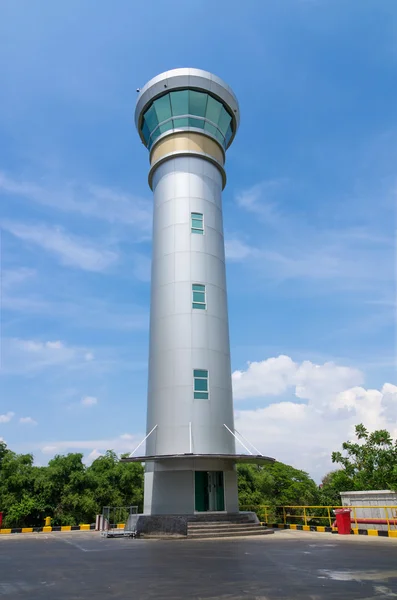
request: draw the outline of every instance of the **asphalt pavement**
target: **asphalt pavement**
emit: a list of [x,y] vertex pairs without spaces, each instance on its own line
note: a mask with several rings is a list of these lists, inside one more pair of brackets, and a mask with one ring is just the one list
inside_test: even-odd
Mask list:
[[150,600],[154,599],[175,600],[324,600],[385,600],[397,598],[397,539],[350,536],[344,537],[330,534],[279,530],[274,535],[255,538],[200,540],[162,540],[105,539],[93,532],[0,535],[0,599],[15,600]]

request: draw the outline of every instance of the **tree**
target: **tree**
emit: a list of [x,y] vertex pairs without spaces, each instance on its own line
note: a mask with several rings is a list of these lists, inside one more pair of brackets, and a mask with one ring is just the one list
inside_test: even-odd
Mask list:
[[358,442],[344,442],[341,447],[345,453],[337,452],[332,452],[332,461],[343,466],[336,479],[335,475],[335,482],[344,485],[348,482],[352,484],[350,490],[377,490],[386,489],[397,490],[397,439],[394,443],[388,430],[379,430],[369,433],[362,423],[355,427],[355,431]]
[[271,464],[262,466],[243,464],[238,466],[238,475],[239,497],[241,505],[249,505],[266,504],[274,506],[289,505],[304,505],[315,504],[318,502],[319,494],[318,487],[306,472],[296,469],[293,467],[280,462],[276,462]]
[[5,514],[4,526],[18,526],[22,527],[32,523],[36,524],[36,521],[41,512],[42,508],[40,501],[34,493],[34,488],[36,472],[35,467],[33,467],[33,455],[29,454],[17,454],[6,448],[4,443],[0,449],[0,508]]
[[137,505],[140,512],[143,508],[143,466],[139,463],[122,463],[114,451],[107,451],[105,455],[97,458],[87,470],[88,480],[94,492],[95,497],[101,513],[103,506],[124,506]]
[[353,481],[343,470],[339,469],[330,472],[323,477],[320,493],[320,504],[323,505],[337,506],[341,505],[341,501],[340,492],[354,490],[354,485]]
[[88,468],[83,462],[83,455],[78,453],[55,456],[46,467],[36,467],[33,463],[33,454],[17,454],[8,449],[4,442],[0,442],[0,510],[4,512],[4,526],[9,527],[42,526],[46,516],[52,516],[54,525],[76,525],[80,523],[93,523],[96,514],[101,514],[103,506],[123,506],[138,505],[138,510],[143,511],[143,468],[141,464],[131,463],[122,463],[115,453],[109,450],[105,455],[98,458]]

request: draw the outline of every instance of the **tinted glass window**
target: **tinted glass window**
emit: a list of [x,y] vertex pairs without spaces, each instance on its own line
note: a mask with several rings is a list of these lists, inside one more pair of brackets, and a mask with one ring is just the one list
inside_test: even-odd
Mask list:
[[158,121],[157,116],[154,105],[152,105],[146,112],[144,116],[144,118],[150,131],[151,133],[158,124]]
[[223,134],[225,135],[229,125],[230,125],[231,120],[231,116],[230,115],[222,105],[220,116],[218,123],[218,125]]
[[[178,90],[157,98],[145,113],[142,123],[142,133],[149,149],[155,140],[162,134],[173,129],[184,129],[188,127],[203,129],[210,133],[223,147],[227,146],[232,134],[231,124],[232,117],[221,103],[206,93],[193,90]],[[172,116],[177,118],[171,120]]]
[[189,119],[186,117],[181,118],[173,119],[174,127],[175,128],[182,128],[187,127],[189,123]]
[[188,122],[189,120],[189,126],[192,127],[203,129],[204,127],[205,121],[202,119],[194,119],[196,118],[189,117]]
[[220,116],[222,106],[221,103],[216,100],[210,96],[208,96],[206,115],[207,118],[215,124],[219,124],[218,123]]
[[159,124],[160,123],[165,120],[171,117],[171,110],[170,99],[169,94],[161,97],[155,100],[154,104]]
[[185,115],[189,114],[189,90],[180,90],[182,91],[171,92],[170,94],[172,114],[174,116],[181,115]]
[[194,378],[194,399],[208,399],[209,395],[208,388],[208,370],[194,370],[193,374]]
[[207,102],[208,95],[204,93],[192,90],[189,90],[189,114],[194,115],[205,117]]
[[199,370],[195,369],[194,372],[194,376],[197,377],[201,377],[208,378],[208,371],[206,370]]

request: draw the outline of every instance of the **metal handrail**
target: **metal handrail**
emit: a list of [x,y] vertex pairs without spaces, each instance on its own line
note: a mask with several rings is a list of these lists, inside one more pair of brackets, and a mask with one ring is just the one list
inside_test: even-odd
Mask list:
[[[287,524],[289,519],[299,519],[303,520],[305,526],[308,526],[308,522],[313,519],[322,519],[328,521],[330,528],[335,518],[330,511],[345,508],[352,510],[352,524],[354,521],[355,529],[358,529],[357,513],[357,509],[376,509],[383,510],[385,515],[384,519],[387,523],[388,532],[392,530],[392,527],[397,528],[397,506],[388,506],[384,505],[380,506],[368,505],[346,506],[316,505],[285,505],[281,506],[261,505],[243,505],[240,509],[247,510],[251,510],[265,516],[264,522],[269,523],[269,514],[275,511],[282,512],[283,524]],[[323,510],[328,513],[324,515],[310,514],[316,510]],[[291,512],[297,510],[304,511],[300,513],[291,514]],[[376,519],[371,520],[376,521]]]

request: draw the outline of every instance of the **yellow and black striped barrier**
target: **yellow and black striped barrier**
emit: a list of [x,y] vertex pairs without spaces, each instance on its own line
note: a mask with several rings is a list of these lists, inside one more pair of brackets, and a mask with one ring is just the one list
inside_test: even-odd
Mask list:
[[19,528],[10,528],[0,529],[0,534],[8,534],[31,533],[45,533],[56,532],[85,531],[94,530],[96,525],[84,524],[74,526],[45,526],[41,527]]
[[[6,528],[0,529],[0,535],[31,533],[43,533],[60,532],[83,531],[95,531],[95,524],[81,524],[74,526],[45,526],[41,527],[19,528]],[[117,524],[114,529],[124,529],[125,525],[123,524]]]
[[[337,534],[339,530],[335,527],[302,525],[294,524],[272,524],[260,523],[264,526],[276,529],[286,529],[303,531],[318,532],[327,532]],[[364,529],[354,528],[349,532],[353,535],[363,535],[379,537],[386,537],[397,538],[397,531],[391,530]]]

